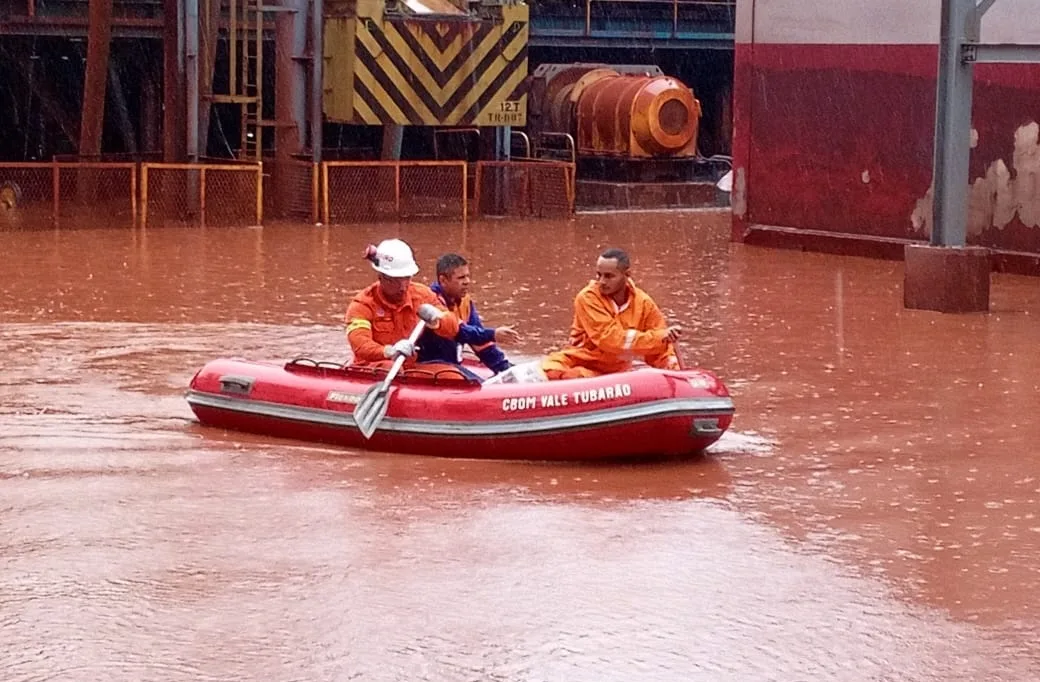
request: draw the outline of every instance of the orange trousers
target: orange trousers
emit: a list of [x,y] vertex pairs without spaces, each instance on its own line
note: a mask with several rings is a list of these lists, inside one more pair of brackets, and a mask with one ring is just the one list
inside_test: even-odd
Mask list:
[[543,368],[544,373],[549,380],[557,380],[583,378],[590,378],[600,376],[597,372],[581,366],[567,368],[551,368],[547,369]]

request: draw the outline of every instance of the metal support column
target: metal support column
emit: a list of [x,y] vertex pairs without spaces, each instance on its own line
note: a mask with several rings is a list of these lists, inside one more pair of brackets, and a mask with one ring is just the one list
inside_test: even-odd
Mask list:
[[[276,214],[287,217],[300,186],[296,179],[301,172],[293,159],[304,152],[306,139],[308,87],[306,56],[307,40],[310,24],[307,13],[307,0],[280,0],[279,11],[275,16],[275,89],[274,96],[275,118],[275,161],[270,171],[273,206]],[[309,170],[306,177],[313,178]]]
[[276,156],[279,160],[286,159],[303,151],[305,145],[307,122],[307,87],[306,50],[308,29],[306,0],[281,0],[280,8],[286,10],[276,14],[275,51],[275,86]]
[[200,111],[199,84],[199,0],[185,0],[185,57],[186,103],[187,109],[186,122],[187,154],[189,162],[199,162],[199,117]]
[[163,14],[170,19],[164,22],[163,31],[163,76],[162,81],[163,157],[165,162],[171,163],[183,162],[185,153],[184,67],[183,42],[183,3],[179,0],[163,0]]
[[[514,189],[511,183],[516,182],[511,172],[496,172],[496,179],[494,204],[499,215],[507,214],[506,208],[508,199],[512,196]],[[511,157],[511,136],[512,128],[508,126],[501,126],[493,129],[493,159],[497,161],[509,161]],[[534,192],[530,192],[528,196],[532,202],[539,199],[534,196]],[[528,184],[532,182],[530,174],[527,179]]]
[[400,160],[402,152],[403,145],[404,125],[384,124],[382,132],[381,160]]
[[121,75],[121,71],[117,55],[117,59],[110,59],[109,70],[109,78],[120,131],[122,135],[125,152],[136,155],[137,151],[137,140],[135,127],[131,119],[126,94]]
[[500,126],[495,129],[494,141],[495,147],[495,160],[504,161],[509,161],[511,158],[511,144],[512,126]]
[[935,246],[964,246],[966,238],[967,204],[973,83],[973,64],[961,59],[961,45],[964,40],[968,22],[975,10],[975,0],[945,0],[942,2],[936,99],[933,168],[934,191],[933,208],[934,216],[931,244]]
[[930,245],[908,245],[905,249],[904,305],[908,308],[934,310],[942,312],[981,312],[989,309],[990,262],[988,248],[966,246],[969,186],[970,182],[969,168],[974,64],[978,62],[1019,62],[1040,61],[1040,46],[1020,45],[986,45],[981,43],[981,18],[996,0],[942,0],[936,98],[933,170],[933,220]]
[[111,40],[113,11],[113,0],[90,0],[88,12],[89,16],[86,68],[80,126],[79,153],[81,157],[94,158],[99,157],[101,153],[107,82]]
[[310,143],[312,151],[312,161],[319,164],[322,160],[323,133],[324,51],[323,33],[324,29],[324,0],[313,0],[312,4],[311,25],[311,50],[312,54],[311,73],[310,116]]
[[996,0],[943,0],[942,19],[939,48],[934,159],[934,217],[931,244],[935,246],[964,246],[966,242],[967,204],[968,191],[973,82],[974,63],[1040,63],[1040,45],[981,44],[981,19]]
[[139,113],[140,147],[143,152],[150,153],[162,150],[159,123],[162,117],[162,107],[159,97],[159,89],[150,68],[142,80],[141,105]]

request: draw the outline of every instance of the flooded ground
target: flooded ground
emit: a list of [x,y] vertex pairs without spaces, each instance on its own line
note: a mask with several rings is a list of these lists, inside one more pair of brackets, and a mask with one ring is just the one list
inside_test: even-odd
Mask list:
[[[730,245],[726,213],[585,215],[564,223],[513,222],[357,227],[270,226],[262,229],[0,230],[0,664],[5,680],[820,680],[1033,680],[1040,666],[1038,548],[1040,483],[1037,344],[1040,339],[1040,288],[1034,279],[995,275],[990,315],[948,316],[902,309],[902,264]],[[685,329],[683,360],[716,370],[732,389],[738,410],[733,429],[701,460],[643,465],[576,466],[427,459],[339,450],[200,428],[182,396],[193,371],[212,357],[347,359],[341,319],[350,294],[373,279],[360,254],[364,245],[391,235],[412,241],[427,277],[439,252],[459,249],[472,259],[480,307],[489,324],[514,323],[526,336],[513,357],[533,357],[563,342],[573,295],[589,277],[597,252],[611,245],[631,249],[637,279]]]

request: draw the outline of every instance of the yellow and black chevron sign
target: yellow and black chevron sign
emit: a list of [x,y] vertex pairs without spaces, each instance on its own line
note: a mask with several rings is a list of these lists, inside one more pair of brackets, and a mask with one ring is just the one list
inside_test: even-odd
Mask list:
[[519,18],[504,17],[505,21],[449,20],[357,17],[355,21],[351,103],[351,122],[363,124],[517,126],[526,125],[526,104],[527,48],[529,28],[525,8]]

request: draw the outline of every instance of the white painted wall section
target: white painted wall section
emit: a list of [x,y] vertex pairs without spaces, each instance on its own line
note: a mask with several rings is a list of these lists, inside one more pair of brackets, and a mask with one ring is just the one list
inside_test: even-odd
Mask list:
[[[941,0],[737,0],[737,41],[744,42],[771,43],[790,44],[855,44],[874,45],[897,44],[938,44]],[[1040,0],[997,0],[984,16],[982,24],[982,41],[990,43],[1040,44]]]
[[756,0],[736,0],[735,27],[735,42],[740,43],[748,43],[752,42],[754,37],[753,22]]

